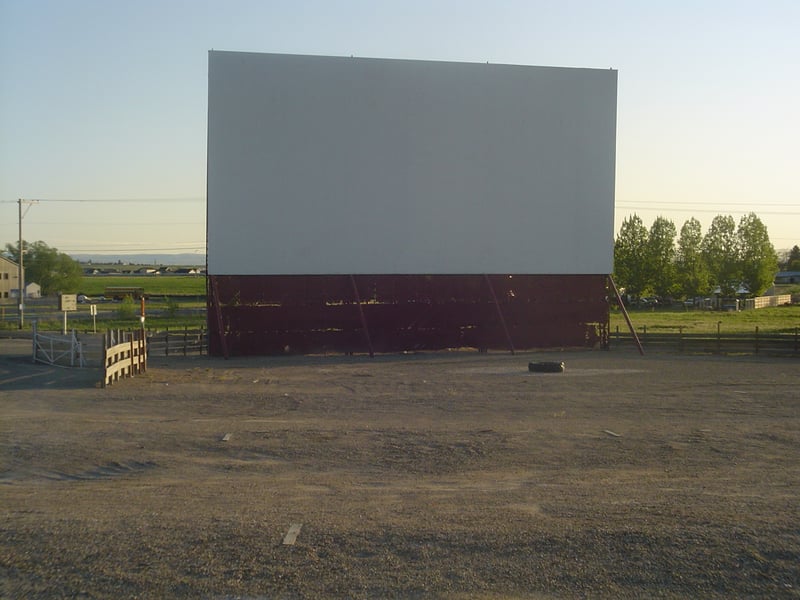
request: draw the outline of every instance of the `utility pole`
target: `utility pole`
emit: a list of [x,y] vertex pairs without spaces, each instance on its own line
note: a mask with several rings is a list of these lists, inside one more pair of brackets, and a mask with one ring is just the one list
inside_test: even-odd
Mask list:
[[22,208],[23,200],[18,198],[19,212],[19,242],[18,251],[19,255],[18,260],[18,282],[19,304],[19,330],[23,329],[24,323],[24,291],[25,287],[24,283],[23,250],[23,244],[22,225],[23,215]]
[[[24,299],[25,291],[24,268],[24,258],[23,237],[22,228],[23,218],[32,204],[37,203],[39,200],[30,200],[18,199],[19,215],[19,248],[18,268],[19,316],[19,329],[23,329],[24,323]],[[24,202],[28,207],[23,214],[22,209]]]

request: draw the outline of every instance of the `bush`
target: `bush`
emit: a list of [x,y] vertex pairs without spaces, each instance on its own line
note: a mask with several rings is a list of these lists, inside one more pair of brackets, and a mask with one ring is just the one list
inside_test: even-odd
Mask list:
[[119,319],[133,319],[136,315],[136,304],[130,296],[126,296],[122,301],[117,310],[117,315]]
[[171,298],[169,298],[166,303],[166,313],[169,318],[174,318],[179,310],[180,306],[178,302]]

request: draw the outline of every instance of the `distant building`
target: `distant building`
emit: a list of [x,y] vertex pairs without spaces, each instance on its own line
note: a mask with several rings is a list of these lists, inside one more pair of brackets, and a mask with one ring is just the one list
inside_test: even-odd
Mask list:
[[0,256],[0,303],[8,302],[13,298],[18,296],[19,280],[19,268],[18,264],[4,257]]
[[781,271],[776,274],[774,281],[775,284],[800,284],[800,271]]
[[[25,298],[31,299],[38,298],[42,297],[41,293],[41,289],[40,285],[34,282],[26,283],[25,288]],[[9,297],[13,299],[19,299],[19,291],[17,287],[9,291]]]
[[26,283],[25,288],[25,298],[41,298],[41,287],[38,283],[33,282],[29,283]]

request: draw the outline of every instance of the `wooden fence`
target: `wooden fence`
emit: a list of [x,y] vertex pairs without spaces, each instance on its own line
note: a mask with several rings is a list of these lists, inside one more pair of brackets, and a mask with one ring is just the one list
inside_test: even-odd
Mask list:
[[742,304],[742,309],[759,309],[769,307],[773,307],[791,304],[791,295],[785,294],[786,295],[768,296],[762,296],[744,300]]
[[131,377],[146,371],[147,361],[147,339],[141,330],[126,332],[118,330],[109,330],[103,337],[103,371],[102,388],[110,385],[121,378]]
[[186,328],[180,328],[157,330],[148,330],[147,334],[148,340],[148,352],[150,356],[184,356],[196,354],[200,355],[207,354],[208,350],[207,330],[203,328],[195,329]]
[[[645,352],[671,352],[683,354],[717,354],[722,355],[745,354],[776,356],[800,356],[800,328],[788,331],[763,331],[756,327],[752,332],[724,332],[718,327],[717,331],[701,333],[686,332],[680,327],[678,331],[664,332],[653,332],[644,327],[636,330]],[[611,346],[623,347],[628,346],[635,347],[635,343],[630,332],[617,327],[610,340]]]

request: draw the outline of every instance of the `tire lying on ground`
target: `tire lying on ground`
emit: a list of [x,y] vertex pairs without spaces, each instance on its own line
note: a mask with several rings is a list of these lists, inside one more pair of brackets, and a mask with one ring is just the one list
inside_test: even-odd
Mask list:
[[564,362],[531,362],[528,366],[529,372],[550,373],[559,373],[564,372],[565,369]]

